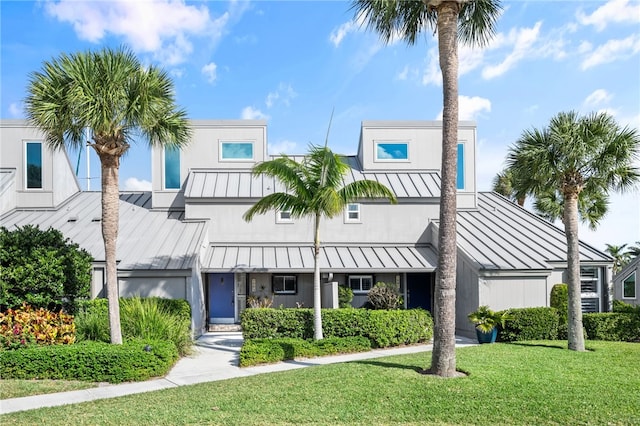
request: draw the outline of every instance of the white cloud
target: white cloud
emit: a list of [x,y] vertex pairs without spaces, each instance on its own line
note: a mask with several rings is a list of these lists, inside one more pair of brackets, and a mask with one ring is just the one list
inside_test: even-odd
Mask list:
[[256,109],[251,106],[247,106],[242,110],[241,114],[241,118],[244,119],[259,119],[268,120],[269,116],[265,114],[261,111],[258,109]]
[[337,28],[336,28],[330,33],[329,38],[330,42],[336,47],[339,47],[342,41],[349,33],[354,32],[358,30],[358,25],[355,21],[351,20],[342,24]]
[[266,98],[265,101],[267,108],[271,108],[273,106],[277,103],[285,104],[283,105],[289,106],[292,99],[294,99],[297,95],[297,94],[290,84],[280,83],[276,91],[269,93]]
[[[462,76],[481,66],[484,59],[484,49],[476,48],[466,45],[459,45],[458,54],[458,75]],[[422,78],[422,84],[427,85],[432,84],[438,86],[442,86],[442,76],[439,64],[438,48],[430,48],[427,54],[427,63]]]
[[24,116],[23,107],[22,103],[10,103],[8,111],[9,111],[9,115],[13,118],[21,118]]
[[152,191],[152,182],[142,179],[138,179],[134,177],[130,178],[126,179],[124,186],[124,191]]
[[[476,120],[481,113],[491,111],[491,101],[485,98],[477,97],[469,97],[460,95],[458,99],[459,105],[459,120]],[[442,120],[443,116],[442,109],[435,120]]]
[[594,107],[605,104],[609,103],[613,96],[604,89],[598,89],[593,92],[587,96],[583,103],[584,107]]
[[616,61],[621,59],[625,59],[640,52],[640,35],[636,34],[633,34],[626,38],[619,40],[610,40],[589,53],[583,61],[580,69],[585,70],[595,66]]
[[590,42],[586,41],[582,41],[579,46],[578,49],[578,53],[583,54],[590,52],[593,48],[593,46]]
[[132,1],[121,0],[82,2],[67,0],[61,0],[57,2],[47,2],[44,7],[50,15],[63,22],[67,22],[71,24],[79,38],[98,44],[109,35],[124,38],[134,51],[154,54],[158,60],[168,64],[177,64],[185,61],[187,56],[192,52],[193,46],[189,40],[189,36],[206,36],[216,41],[222,37],[222,33],[229,20],[229,12],[225,13],[216,19],[211,19],[208,8],[204,5],[188,5],[182,0]]
[[531,57],[531,52],[540,36],[540,29],[543,22],[539,21],[531,28],[524,28],[512,29],[509,33],[507,37],[502,36],[493,47],[500,47],[504,44],[513,46],[512,52],[500,63],[496,65],[490,65],[485,67],[482,72],[483,79],[491,79],[502,75],[514,67],[519,62],[524,59]]
[[276,143],[268,143],[268,151],[270,155],[286,154],[290,155],[294,153],[297,146],[297,143],[287,140],[283,140]]
[[597,31],[602,31],[611,23],[640,23],[640,5],[637,1],[621,0],[611,0],[597,9],[592,14],[586,15],[581,9],[577,12],[576,17],[579,23],[586,26],[593,25]]
[[214,83],[217,77],[217,65],[213,62],[210,63],[205,65],[204,65],[201,70],[202,73],[205,77],[209,83]]

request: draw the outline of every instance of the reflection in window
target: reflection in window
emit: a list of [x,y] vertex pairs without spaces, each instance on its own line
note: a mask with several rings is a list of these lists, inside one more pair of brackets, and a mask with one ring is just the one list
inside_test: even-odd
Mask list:
[[465,185],[464,184],[465,173],[464,172],[464,167],[465,163],[464,158],[464,143],[458,143],[457,148],[457,189],[464,189]]
[[376,160],[389,160],[393,161],[398,160],[408,160],[408,143],[377,142],[376,145]]
[[287,223],[292,222],[291,210],[282,210],[277,212],[277,223]]
[[355,222],[360,221],[360,204],[354,203],[350,203],[347,205],[346,214],[346,221],[351,221]]
[[42,189],[42,142],[26,142],[26,187],[29,189]]
[[355,293],[367,293],[373,286],[373,276],[369,275],[352,275],[348,277],[349,286],[353,291]]
[[636,299],[636,273],[634,272],[626,278],[623,282],[623,298],[627,298]]
[[297,294],[297,277],[292,275],[273,275],[273,294]]
[[220,153],[220,160],[253,160],[254,156],[253,151],[253,142],[221,142]]
[[180,177],[180,152],[179,148],[166,147],[164,151],[164,181],[165,189],[180,189],[181,184]]

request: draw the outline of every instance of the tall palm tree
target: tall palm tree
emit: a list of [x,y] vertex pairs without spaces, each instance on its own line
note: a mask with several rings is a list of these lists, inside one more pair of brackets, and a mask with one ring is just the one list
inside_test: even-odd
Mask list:
[[627,251],[631,258],[636,258],[634,257],[640,256],[640,241],[636,241],[634,246],[629,246]]
[[559,193],[562,198],[561,208],[567,243],[568,285],[568,346],[570,350],[585,351],[582,321],[578,226],[581,193],[587,194],[587,199],[598,201],[601,205],[598,209],[606,208],[609,192],[628,190],[640,181],[640,170],[633,165],[640,155],[640,134],[634,129],[620,127],[612,117],[605,113],[596,113],[581,117],[575,112],[561,112],[551,119],[549,125],[542,129],[526,130],[509,150],[507,160],[508,166],[518,178],[519,189],[534,196]]
[[605,250],[614,260],[613,273],[616,274],[630,261],[631,255],[628,251],[624,251],[627,245],[627,244],[618,245],[606,244],[606,248]]
[[[72,54],[63,54],[53,60],[44,62],[42,70],[31,74],[25,103],[28,120],[45,134],[45,144],[54,150],[68,147],[79,148],[88,143],[98,154],[101,164],[102,206],[102,232],[104,243],[111,343],[122,344],[119,309],[116,256],[116,245],[119,217],[119,187],[118,178],[120,159],[128,150],[133,137],[138,136],[146,140],[149,144],[181,147],[189,141],[190,133],[185,111],[177,108],[174,99],[173,83],[165,72],[153,66],[144,67],[130,50],[125,48],[113,49],[105,48],[98,51],[89,51]],[[92,141],[87,142],[84,129],[89,129]]]
[[267,195],[254,204],[242,217],[248,222],[257,214],[263,214],[272,210],[291,211],[291,218],[314,217],[314,337],[317,341],[323,338],[321,313],[320,271],[319,267],[320,245],[320,224],[323,217],[332,218],[342,213],[348,204],[363,198],[388,198],[392,203],[396,203],[395,195],[385,186],[376,181],[368,180],[355,181],[345,185],[344,179],[350,167],[327,147],[311,146],[309,152],[300,163],[285,155],[279,158],[257,164],[253,169],[254,175],[264,175],[274,177],[284,185],[286,192],[278,192]]
[[386,43],[399,36],[410,45],[414,45],[422,31],[429,35],[438,32],[439,61],[443,80],[443,108],[441,186],[438,244],[439,253],[434,296],[434,341],[430,373],[445,377],[456,377],[455,336],[456,256],[457,252],[456,237],[456,200],[458,105],[458,39],[463,43],[481,46],[486,44],[494,35],[496,22],[501,10],[500,0],[353,0],[352,6],[357,16],[364,18],[368,26],[378,32]]
[[492,190],[500,194],[517,203],[521,207],[523,207],[526,198],[524,194],[519,194],[516,188],[512,171],[509,169],[504,169],[495,176],[492,182]]

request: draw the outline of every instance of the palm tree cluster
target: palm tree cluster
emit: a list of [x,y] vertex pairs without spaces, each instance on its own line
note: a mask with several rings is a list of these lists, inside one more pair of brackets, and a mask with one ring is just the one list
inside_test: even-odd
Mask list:
[[616,274],[622,270],[628,263],[640,254],[640,241],[636,241],[636,246],[628,246],[628,244],[616,245],[610,244],[606,244],[606,248],[605,250],[614,260],[613,273]]

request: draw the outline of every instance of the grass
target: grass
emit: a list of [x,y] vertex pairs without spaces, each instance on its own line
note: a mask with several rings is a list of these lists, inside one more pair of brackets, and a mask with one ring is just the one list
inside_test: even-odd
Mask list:
[[424,353],[329,365],[208,383],[68,406],[34,410],[0,416],[1,424],[153,424],[162,425],[207,424],[242,425],[346,424],[379,425],[384,424],[495,425],[576,425],[625,425],[640,424],[640,345],[632,343],[589,341],[590,352],[578,353],[566,350],[566,342],[537,342],[486,345],[457,349],[458,368],[469,374],[466,378],[444,379],[418,373],[429,363],[430,355]]
[[19,380],[9,379],[7,380],[0,380],[0,399],[6,399],[17,398],[27,396],[62,392],[92,388],[99,385],[89,382],[53,380]]

